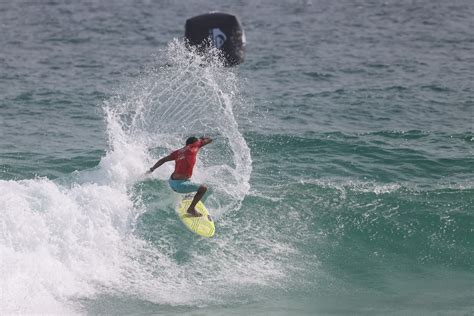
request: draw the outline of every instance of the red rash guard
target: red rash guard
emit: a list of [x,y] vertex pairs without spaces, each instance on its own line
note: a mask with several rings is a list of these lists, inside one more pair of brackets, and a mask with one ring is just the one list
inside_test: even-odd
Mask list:
[[189,178],[192,176],[193,169],[196,162],[196,157],[199,150],[203,145],[203,142],[200,140],[197,141],[171,153],[170,156],[175,162],[175,169],[174,173],[185,176]]

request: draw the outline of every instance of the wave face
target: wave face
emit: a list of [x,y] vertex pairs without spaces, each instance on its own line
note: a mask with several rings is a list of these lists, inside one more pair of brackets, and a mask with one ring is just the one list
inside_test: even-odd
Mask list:
[[[210,135],[215,141],[200,152],[194,181],[205,182],[213,189],[206,202],[217,218],[238,210],[249,189],[249,180],[252,167],[250,151],[238,128],[234,112],[237,107],[245,108],[238,89],[238,79],[232,71],[221,66],[219,54],[212,52],[205,57],[192,53],[182,42],[175,40],[157,58],[168,60],[167,64],[148,70],[103,104],[109,148],[97,167],[73,173],[55,180],[44,178],[15,181],[0,181],[2,220],[1,244],[3,285],[2,292],[3,310],[15,312],[74,312],[75,300],[86,303],[88,298],[111,295],[137,296],[158,304],[191,304],[219,299],[230,292],[228,284],[258,284],[269,276],[279,275],[278,269],[261,274],[260,279],[251,277],[264,265],[264,259],[251,256],[231,243],[232,236],[203,243],[186,232],[173,212],[178,198],[166,185],[172,166],[165,166],[151,179],[144,179],[143,174],[158,158],[177,148],[182,147],[186,137],[193,135]],[[195,267],[205,267],[207,272],[197,272]]]

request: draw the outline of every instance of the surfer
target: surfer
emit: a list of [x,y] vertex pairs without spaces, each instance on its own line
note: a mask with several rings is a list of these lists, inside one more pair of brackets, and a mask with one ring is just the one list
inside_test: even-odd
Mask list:
[[197,184],[190,181],[195,163],[197,154],[200,148],[212,142],[212,138],[206,137],[197,138],[195,137],[189,137],[186,141],[186,146],[180,149],[174,151],[169,155],[158,160],[156,164],[147,171],[147,174],[151,174],[156,169],[166,162],[171,161],[175,161],[175,169],[168,182],[170,186],[175,192],[182,193],[187,193],[196,192],[196,193],[187,211],[190,217],[198,217],[203,215],[195,210],[195,206],[203,197],[207,190],[207,186],[203,184]]

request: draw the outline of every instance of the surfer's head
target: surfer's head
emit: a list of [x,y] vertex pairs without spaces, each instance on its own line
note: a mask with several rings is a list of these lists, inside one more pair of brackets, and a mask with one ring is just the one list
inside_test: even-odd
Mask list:
[[198,141],[198,138],[197,138],[193,136],[194,137],[189,137],[186,141],[186,145],[188,145],[192,144],[197,141]]

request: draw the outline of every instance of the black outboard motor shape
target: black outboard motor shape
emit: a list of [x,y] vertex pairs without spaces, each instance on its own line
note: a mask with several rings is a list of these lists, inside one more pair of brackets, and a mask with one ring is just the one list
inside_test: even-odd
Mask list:
[[233,66],[242,63],[244,59],[245,37],[244,32],[237,18],[233,15],[222,13],[210,13],[191,18],[186,21],[185,30],[185,36],[189,44],[201,48],[205,47],[210,41],[213,46],[223,51],[227,66]]

